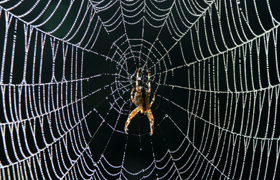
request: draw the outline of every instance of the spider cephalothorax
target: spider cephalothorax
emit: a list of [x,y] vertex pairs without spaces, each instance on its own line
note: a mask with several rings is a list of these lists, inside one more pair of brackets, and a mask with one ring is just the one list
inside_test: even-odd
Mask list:
[[137,73],[136,82],[136,91],[133,99],[133,94],[134,88],[132,89],[131,94],[131,101],[137,106],[130,114],[126,122],[124,130],[127,133],[128,128],[127,128],[130,122],[135,115],[140,111],[148,116],[150,123],[150,135],[154,134],[153,133],[154,120],[153,115],[151,111],[151,107],[154,101],[155,97],[155,94],[151,102],[149,102],[151,90],[150,79],[149,73],[147,70],[148,76],[148,89],[144,88],[145,87],[138,86],[138,80],[140,68],[139,68]]

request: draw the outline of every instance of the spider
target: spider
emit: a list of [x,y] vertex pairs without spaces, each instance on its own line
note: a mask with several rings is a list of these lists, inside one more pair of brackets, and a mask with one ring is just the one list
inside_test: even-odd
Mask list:
[[148,79],[148,89],[144,88],[145,87],[138,86],[138,80],[140,68],[139,68],[137,73],[136,80],[136,91],[133,99],[133,94],[134,88],[132,88],[131,95],[131,100],[137,107],[130,113],[125,125],[124,129],[127,135],[128,126],[130,123],[133,117],[140,111],[144,114],[147,115],[150,122],[150,135],[154,134],[153,133],[154,122],[154,118],[151,109],[151,107],[155,99],[155,94],[151,102],[149,102],[151,90],[150,79],[149,72],[147,69]]

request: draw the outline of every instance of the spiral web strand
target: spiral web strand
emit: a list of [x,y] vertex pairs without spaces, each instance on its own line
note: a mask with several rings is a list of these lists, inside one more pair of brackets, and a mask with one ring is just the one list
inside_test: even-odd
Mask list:
[[[280,81],[278,53],[279,3],[275,1],[253,0],[220,1],[200,0],[195,1],[187,0],[143,0],[89,1],[61,0],[57,1],[0,1],[0,12],[1,71],[0,78],[1,94],[0,135],[0,179],[179,179],[279,179],[280,131],[278,109]],[[150,71],[152,92],[151,96],[155,95],[155,101],[152,107],[155,123],[153,136],[149,136],[149,121],[145,115],[137,114],[130,123],[128,134],[124,133],[124,126],[128,116],[136,108],[130,99],[130,93],[136,82],[136,75],[138,68],[142,69],[138,81],[141,86],[147,87],[148,80],[146,70]]]

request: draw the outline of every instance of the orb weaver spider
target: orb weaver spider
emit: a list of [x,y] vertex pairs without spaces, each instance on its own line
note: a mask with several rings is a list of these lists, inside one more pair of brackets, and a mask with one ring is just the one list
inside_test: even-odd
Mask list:
[[133,94],[134,88],[132,88],[131,95],[131,100],[137,107],[130,113],[125,125],[124,129],[127,135],[128,126],[130,123],[133,117],[140,111],[142,112],[140,113],[147,115],[150,123],[150,135],[154,134],[153,133],[154,123],[154,118],[151,109],[151,107],[155,99],[155,94],[151,102],[149,102],[151,90],[151,86],[150,81],[149,71],[147,69],[148,79],[148,89],[144,88],[145,87],[138,86],[138,80],[140,69],[140,67],[137,72],[136,81],[136,91],[133,99]]

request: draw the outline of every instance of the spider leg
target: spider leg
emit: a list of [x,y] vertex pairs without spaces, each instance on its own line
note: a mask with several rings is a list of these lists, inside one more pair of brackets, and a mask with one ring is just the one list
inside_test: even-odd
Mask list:
[[150,79],[149,71],[147,69],[148,79],[148,94],[152,93],[151,92],[151,88]]
[[139,95],[138,83],[138,79],[139,77],[140,67],[137,72],[136,81],[136,90]]
[[155,99],[155,93],[152,100],[150,103],[150,107],[151,107]]
[[127,134],[128,126],[130,123],[133,117],[140,111],[140,107],[138,107],[134,109],[130,114],[125,124],[125,125],[124,129],[126,134]]
[[134,88],[132,88],[131,95],[131,100],[135,105],[136,103],[136,101],[134,101],[133,94]]
[[147,115],[150,122],[150,135],[153,135],[154,123],[154,119],[153,115],[151,111],[151,109],[148,109]]

